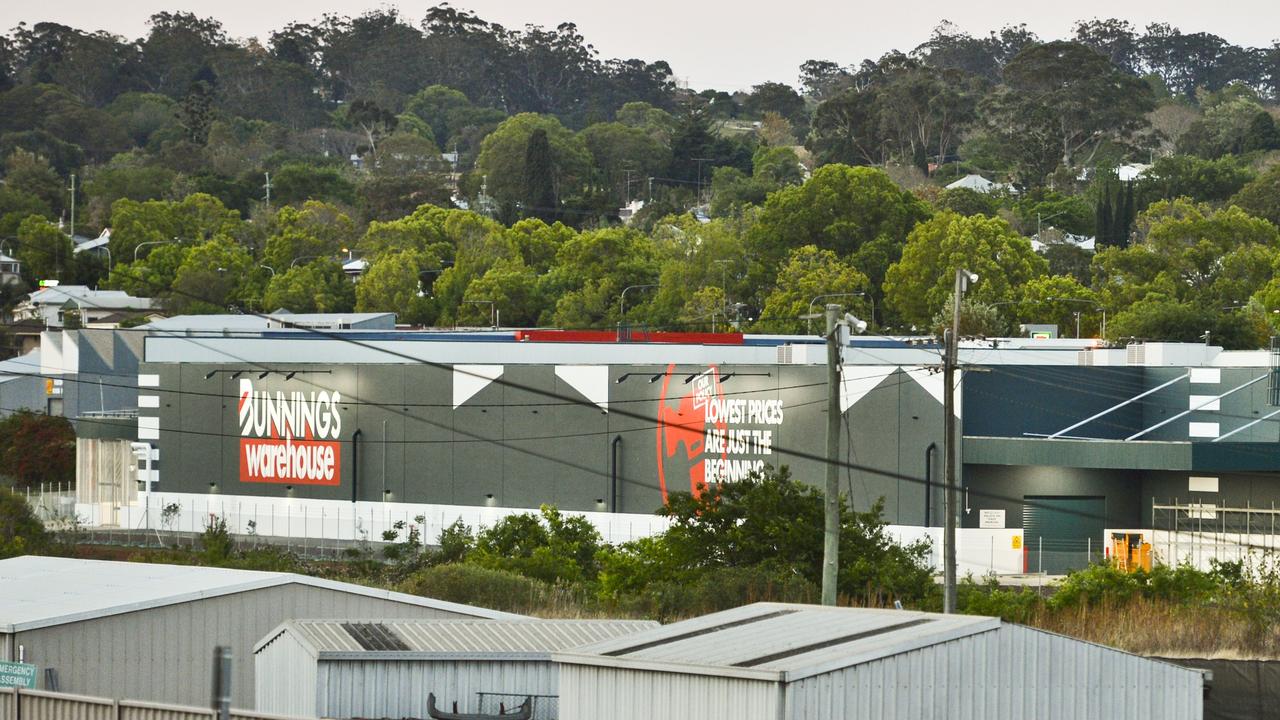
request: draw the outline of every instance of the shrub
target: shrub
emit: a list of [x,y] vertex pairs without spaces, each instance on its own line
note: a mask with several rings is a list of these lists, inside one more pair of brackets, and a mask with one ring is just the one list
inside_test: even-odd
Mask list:
[[554,590],[550,585],[510,571],[481,567],[469,564],[448,564],[426,568],[412,574],[397,587],[400,591],[425,597],[513,612],[524,612],[545,607],[554,599]]
[[36,517],[23,497],[5,488],[0,487],[0,558],[5,558],[31,554],[41,554],[48,549],[51,539],[40,520]]

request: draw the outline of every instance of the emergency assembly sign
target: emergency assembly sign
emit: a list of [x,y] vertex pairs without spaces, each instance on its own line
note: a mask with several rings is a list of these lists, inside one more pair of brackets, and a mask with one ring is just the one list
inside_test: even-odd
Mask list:
[[250,379],[241,379],[238,407],[239,424],[241,435],[239,451],[240,481],[250,483],[276,483],[310,485],[340,485],[340,438],[342,419],[339,407],[341,396],[337,391],[274,392],[255,390]]

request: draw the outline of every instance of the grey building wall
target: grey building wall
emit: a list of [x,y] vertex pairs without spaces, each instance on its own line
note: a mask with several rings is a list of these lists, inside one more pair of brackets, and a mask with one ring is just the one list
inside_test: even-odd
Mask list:
[[[691,489],[691,469],[710,454],[697,449],[691,454],[660,431],[659,414],[678,423],[677,413],[697,410],[680,404],[696,385],[684,380],[707,370],[706,366],[619,366],[608,367],[608,410],[571,401],[582,396],[549,365],[506,366],[500,382],[490,383],[460,406],[453,408],[453,370],[425,365],[276,366],[246,368],[238,379],[233,365],[145,363],[139,372],[159,376],[155,392],[160,407],[140,413],[158,418],[162,466],[159,488],[176,492],[207,492],[212,482],[224,494],[279,496],[286,492],[286,483],[240,483],[240,433],[237,410],[240,378],[252,377],[254,390],[284,391],[338,390],[342,395],[341,483],[335,486],[295,485],[291,491],[301,497],[460,504],[535,508],[547,502],[569,510],[596,510],[616,492],[619,511],[649,513],[662,505],[662,478],[670,491]],[[860,510],[883,497],[889,522],[922,524],[925,512],[924,485],[895,476],[923,477],[926,447],[942,443],[942,416],[939,402],[904,373],[889,367],[877,386],[849,409],[839,455],[848,461],[871,469],[842,471],[841,483]],[[811,366],[720,366],[724,400],[782,401],[782,423],[729,422],[729,428],[771,434],[774,451],[724,454],[729,458],[788,466],[796,478],[819,487],[824,483],[826,370]],[[611,470],[616,438],[617,472]],[[352,439],[356,429],[361,433],[357,449]]]
[[712,674],[701,675],[561,663],[560,720],[650,720],[654,718],[669,720],[773,720],[782,718],[783,690],[779,682],[719,676]]
[[208,702],[213,648],[218,645],[231,645],[234,660],[233,707],[251,708],[255,698],[252,653],[255,643],[286,619],[302,617],[329,617],[442,618],[467,616],[386,599],[299,584],[287,584],[14,633],[11,643],[24,646],[27,662],[56,671],[61,692],[204,706]]
[[963,483],[969,490],[969,503],[974,512],[962,513],[961,527],[979,527],[979,509],[1004,509],[1007,527],[1022,528],[1023,499],[1028,496],[1068,496],[1105,498],[1106,527],[1135,527],[1149,519],[1150,504],[1142,504],[1142,471],[1040,466],[966,465]]

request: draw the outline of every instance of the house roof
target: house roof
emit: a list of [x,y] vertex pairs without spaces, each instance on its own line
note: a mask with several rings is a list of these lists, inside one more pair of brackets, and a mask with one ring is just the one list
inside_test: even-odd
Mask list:
[[704,675],[726,676],[777,681],[792,681],[1000,628],[998,618],[905,611],[770,603],[757,603],[554,654],[556,662]]
[[28,301],[31,305],[64,305],[68,302],[80,302],[88,309],[105,309],[109,310],[126,309],[151,309],[153,299],[144,297],[134,297],[123,291],[115,290],[95,290],[83,285],[56,285],[42,288],[30,294]]
[[255,653],[284,633],[292,635],[315,657],[323,659],[503,659],[548,660],[554,651],[630,636],[658,627],[658,622],[629,620],[463,620],[431,619],[349,620],[289,620],[280,625],[255,646]]
[[520,619],[518,615],[379,589],[289,573],[252,571],[209,567],[89,560],[69,558],[23,556],[0,561],[0,633],[12,633],[289,584],[302,585],[377,598],[485,619]]
[[11,358],[0,362],[0,384],[22,377],[30,377],[41,372],[40,350],[36,349],[20,357]]

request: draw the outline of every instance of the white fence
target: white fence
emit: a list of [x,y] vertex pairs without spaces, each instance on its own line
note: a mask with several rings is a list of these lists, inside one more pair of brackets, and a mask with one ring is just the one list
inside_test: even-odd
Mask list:
[[[491,526],[508,515],[538,511],[529,509],[327,500],[165,493],[140,494],[136,504],[120,506],[102,504],[76,503],[74,512],[85,527],[115,527],[143,533],[201,533],[213,518],[222,518],[232,534],[291,539],[305,547],[362,541],[381,542],[386,532],[394,531],[404,540],[410,528],[416,528],[425,543],[435,543],[443,529],[458,521],[474,529]],[[591,521],[608,543],[619,543],[655,534],[669,527],[668,519],[654,515],[563,511],[568,515],[580,515]]]

